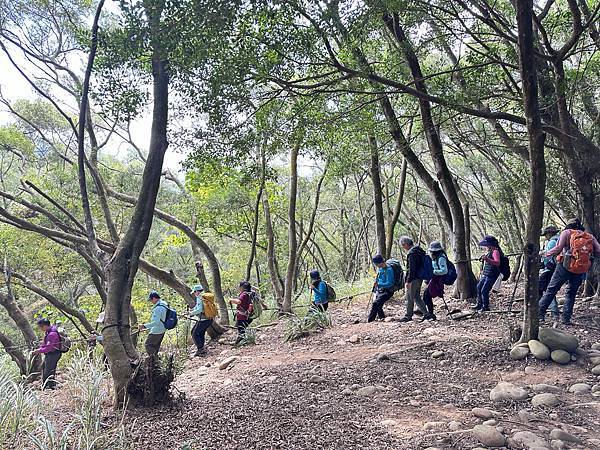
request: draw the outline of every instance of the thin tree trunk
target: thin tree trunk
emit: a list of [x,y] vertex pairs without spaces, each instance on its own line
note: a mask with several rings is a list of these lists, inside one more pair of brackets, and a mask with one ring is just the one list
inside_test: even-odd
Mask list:
[[298,138],[292,147],[290,153],[290,185],[288,215],[288,260],[287,269],[284,287],[284,295],[282,308],[282,312],[287,313],[291,313],[292,298],[294,289],[294,283],[296,267],[296,260],[298,249],[296,222],[296,212],[298,181],[297,161],[302,138]]
[[388,253],[386,239],[384,209],[379,157],[379,151],[377,141],[375,135],[371,132],[369,132],[368,137],[370,152],[370,172],[373,188],[373,194],[375,214],[375,219],[377,246],[377,252],[382,255],[387,256]]
[[402,161],[399,186],[393,213],[387,224],[386,237],[386,258],[390,258],[392,254],[395,228],[398,222],[403,203],[406,183],[407,169],[407,161],[404,157]]
[[521,0],[515,3],[518,32],[519,61],[522,83],[524,109],[527,120],[527,129],[529,138],[530,182],[530,196],[527,226],[527,234],[524,252],[526,277],[523,328],[520,342],[526,342],[531,339],[536,339],[538,335],[539,319],[538,315],[539,249],[539,231],[542,226],[544,210],[544,196],[546,181],[546,171],[544,155],[544,149],[545,135],[542,130],[542,126],[538,96],[538,86],[536,68],[536,58],[534,52],[533,19],[533,0]]
[[267,264],[276,303],[280,310],[283,306],[283,302],[284,290],[282,281],[278,270],[276,257],[275,240],[274,231],[270,211],[268,196],[264,195],[262,200],[265,219],[265,224],[267,239]]

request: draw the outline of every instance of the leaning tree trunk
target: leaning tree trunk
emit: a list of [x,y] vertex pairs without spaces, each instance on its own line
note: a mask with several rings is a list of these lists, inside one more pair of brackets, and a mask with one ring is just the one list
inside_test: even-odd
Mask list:
[[526,278],[523,329],[520,341],[524,342],[537,338],[539,323],[538,289],[539,277],[539,231],[542,226],[544,207],[544,196],[546,181],[546,171],[544,155],[544,146],[545,136],[543,132],[539,105],[533,30],[533,0],[521,0],[515,3],[519,40],[518,38],[519,61],[522,83],[524,109],[527,120],[527,128],[529,139],[530,181],[530,194],[525,251],[525,274]]
[[[115,389],[115,407],[124,403],[131,374],[131,360],[139,357],[131,339],[129,311],[132,285],[138,269],[139,258],[148,238],[153,220],[157,195],[160,184],[164,157],[168,145],[167,136],[169,76],[166,60],[161,53],[158,41],[154,43],[152,55],[153,89],[153,115],[148,156],[142,179],[142,184],[131,221],[124,237],[120,242],[107,268],[108,290],[105,323],[103,330],[105,352],[108,358]],[[155,34],[159,28],[160,11],[152,11],[150,19]]]

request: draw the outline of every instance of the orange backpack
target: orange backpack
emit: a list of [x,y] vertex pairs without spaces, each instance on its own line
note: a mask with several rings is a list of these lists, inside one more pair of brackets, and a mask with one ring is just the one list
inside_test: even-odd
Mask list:
[[587,273],[590,268],[592,263],[593,243],[593,237],[591,234],[584,231],[572,230],[570,236],[570,243],[569,248],[564,256],[561,255],[560,261],[563,261],[565,269],[574,274],[582,274]]

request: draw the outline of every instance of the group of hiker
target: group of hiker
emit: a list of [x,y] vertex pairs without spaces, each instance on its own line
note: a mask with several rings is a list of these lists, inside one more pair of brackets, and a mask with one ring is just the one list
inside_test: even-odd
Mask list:
[[[435,321],[433,298],[444,298],[445,286],[453,285],[457,278],[457,270],[439,241],[430,242],[427,252],[407,236],[402,236],[398,242],[406,254],[405,265],[396,259],[385,259],[380,253],[372,257],[372,262],[377,270],[368,322],[385,319],[384,305],[398,290],[404,290],[406,310],[400,322],[412,322],[416,306],[424,321]],[[570,325],[577,292],[591,266],[594,256],[600,256],[600,245],[595,237],[586,231],[579,219],[570,219],[562,232],[554,225],[546,226],[541,233],[546,241],[540,253],[541,264],[539,282],[539,316],[542,323],[549,308],[555,322],[562,316],[562,324]],[[477,301],[473,308],[480,313],[490,311],[490,294],[493,288],[510,276],[509,262],[495,236],[487,235],[478,244],[486,250],[479,259],[482,264],[481,276],[477,285]],[[148,332],[145,344],[146,353],[151,356],[157,356],[166,331],[176,327],[178,319],[176,311],[165,302],[157,291],[151,291],[147,298],[152,305],[150,322],[139,325],[139,332]],[[194,322],[191,335],[196,347],[195,356],[203,356],[206,352],[205,345],[207,332],[218,313],[214,294],[205,291],[202,285],[195,285],[190,293],[196,302],[186,318]],[[36,323],[45,336],[42,343],[35,353],[45,355],[42,378],[44,387],[53,389],[56,385],[55,378],[56,367],[61,355],[71,346],[67,336],[45,318],[41,318]],[[235,308],[235,324],[238,334],[235,344],[243,343],[249,326],[265,307],[256,289],[245,279],[238,284],[239,296],[229,301]],[[335,300],[335,291],[332,286],[323,280],[318,270],[310,271],[311,312],[326,312],[330,301]],[[555,296],[566,283],[564,307],[561,315]],[[102,342],[102,335],[96,334],[89,339],[94,342]],[[102,312],[96,322],[102,323],[105,317]]]

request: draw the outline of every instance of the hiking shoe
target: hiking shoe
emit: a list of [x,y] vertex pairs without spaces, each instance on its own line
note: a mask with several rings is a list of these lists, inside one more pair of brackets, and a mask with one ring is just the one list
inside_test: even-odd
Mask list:
[[473,305],[472,304],[471,309],[478,311],[476,310],[481,310],[483,307],[483,305],[479,304],[475,304],[477,305]]
[[401,322],[405,322],[403,323],[410,322],[412,321],[412,318],[406,317],[406,316],[402,318],[398,321]]
[[207,352],[206,349],[201,349],[203,350],[197,350],[194,355],[194,357],[201,357],[205,356]]

